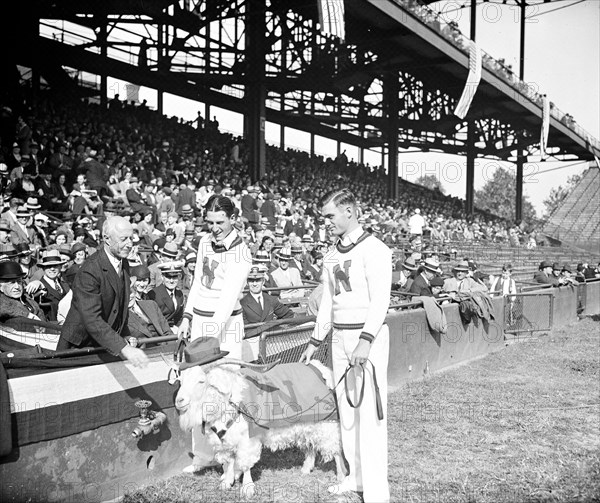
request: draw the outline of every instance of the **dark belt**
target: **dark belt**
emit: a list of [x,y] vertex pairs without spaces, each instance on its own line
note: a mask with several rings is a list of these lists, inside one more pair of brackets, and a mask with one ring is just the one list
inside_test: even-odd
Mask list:
[[[207,317],[211,317],[216,313],[214,312],[201,310],[196,308],[193,308],[193,313],[200,316]],[[231,316],[235,316],[240,314],[244,311],[240,308],[241,309],[234,310],[231,314]]]

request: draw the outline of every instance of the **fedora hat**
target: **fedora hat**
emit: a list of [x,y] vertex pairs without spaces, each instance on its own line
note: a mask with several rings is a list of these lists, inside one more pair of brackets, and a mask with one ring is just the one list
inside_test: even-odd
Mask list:
[[0,257],[10,258],[9,259],[15,258],[19,255],[12,243],[7,243],[5,244],[0,244]]
[[264,271],[261,267],[257,266],[252,266],[248,275],[248,279],[261,279],[261,280],[265,279]]
[[424,262],[422,266],[422,267],[431,272],[437,273],[441,273],[442,272],[438,261],[432,258],[427,258]]
[[277,257],[281,260],[291,260],[292,258],[292,256],[289,250],[290,249],[283,249],[283,248],[277,253]]
[[24,277],[25,273],[21,267],[18,263],[13,261],[8,260],[6,261],[0,262],[0,280],[11,280],[20,279]]
[[302,238],[301,242],[302,241],[304,243],[314,243],[314,240],[312,236],[308,234],[305,234]]
[[253,259],[253,262],[258,264],[263,263],[270,263],[271,261],[268,252],[263,250],[258,250],[255,255]]
[[5,174],[9,173],[8,172],[8,167],[6,163],[0,163],[0,173]]
[[62,251],[55,249],[51,249],[53,250],[48,250],[42,253],[42,256],[38,263],[39,267],[48,267],[58,265],[63,265],[68,261],[64,259],[62,255]]
[[543,269],[550,267],[553,267],[553,264],[550,262],[546,260],[545,260],[541,262],[539,268],[540,270]]
[[458,262],[453,268],[454,271],[458,271],[467,272],[469,271],[469,265],[468,261],[463,260],[463,261]]
[[401,267],[406,270],[411,271],[416,271],[417,269],[417,265],[415,261],[412,257],[408,257],[404,262]]
[[194,250],[190,251],[185,255],[185,263],[186,265],[190,263],[195,263],[197,259],[197,254]]
[[31,213],[27,207],[25,206],[21,206],[17,208],[16,214],[17,218],[27,218],[31,217]]
[[219,344],[219,339],[212,337],[200,337],[188,344],[184,350],[183,355],[183,361],[179,367],[180,370],[184,370],[193,366],[206,364],[217,360],[229,354],[229,352],[221,350]]
[[556,262],[552,264],[552,269],[554,270],[558,270],[559,272],[562,268],[559,263]]
[[176,244],[171,242],[167,242],[161,250],[160,248],[160,253],[165,257],[174,259],[177,258],[179,252],[178,248]]
[[36,197],[29,197],[27,200],[26,205],[28,209],[33,210],[40,209],[41,207]]
[[19,256],[22,256],[29,255],[33,254],[33,250],[30,247],[29,243],[25,242],[21,242],[14,245],[14,246]]
[[185,215],[188,214],[192,214],[193,212],[193,208],[188,204],[184,204],[181,208],[181,213]]
[[291,253],[294,254],[302,253],[303,251],[302,247],[300,245],[296,244],[292,244],[291,247]]

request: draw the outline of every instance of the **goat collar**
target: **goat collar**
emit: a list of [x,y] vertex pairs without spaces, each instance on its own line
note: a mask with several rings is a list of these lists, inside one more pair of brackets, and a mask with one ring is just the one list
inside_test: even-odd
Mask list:
[[[240,409],[236,405],[231,402],[228,402],[233,405],[236,411],[229,420],[225,423],[224,428],[219,429],[218,430],[214,424],[210,427],[210,431],[214,432],[221,442],[223,442],[223,438],[227,433],[230,427],[233,425],[240,415]],[[203,436],[206,432],[206,421],[203,420],[201,429]]]

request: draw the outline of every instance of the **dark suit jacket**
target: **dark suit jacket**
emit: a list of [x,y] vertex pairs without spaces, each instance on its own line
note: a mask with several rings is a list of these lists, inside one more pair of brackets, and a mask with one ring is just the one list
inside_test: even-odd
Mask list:
[[241,199],[241,216],[247,218],[250,223],[257,223],[258,221],[259,215],[257,211],[258,209],[258,205],[254,197],[249,194],[244,194]]
[[433,296],[432,290],[421,274],[415,275],[415,277],[409,290],[410,293],[414,293],[420,296]]
[[128,309],[130,289],[130,281],[129,266],[127,260],[122,260],[123,275],[120,279],[108,258],[104,246],[100,246],[99,250],[86,259],[75,278],[73,284],[73,298],[71,307],[62,328],[60,345],[63,340],[74,346],[81,347],[93,345],[101,345],[114,355],[118,355],[126,343],[124,338],[129,337],[128,323]]
[[533,280],[538,283],[543,284],[547,284],[558,285],[558,279],[551,275],[551,276],[546,275],[543,271],[537,271],[534,275]]
[[283,304],[276,298],[262,291],[264,308],[263,310],[250,293],[246,294],[240,301],[243,311],[244,324],[259,323],[275,319],[292,318],[294,315],[290,308]]
[[58,305],[61,299],[70,291],[70,287],[64,280],[60,279],[59,282],[63,292],[60,292],[50,285],[45,276],[40,279],[47,292],[44,296],[42,302],[42,308],[44,311],[48,321],[57,321],[57,317]]
[[36,315],[42,321],[47,321],[43,311],[35,301],[24,295],[22,297],[22,302],[18,300],[9,297],[0,292],[0,321],[4,322],[12,318],[19,317],[28,317],[30,313]]
[[176,288],[175,293],[178,305],[176,310],[174,305],[171,297],[170,297],[164,284],[161,284],[148,292],[148,299],[156,301],[162,313],[171,327],[179,324],[183,316],[183,313],[185,306],[184,296],[182,291]]
[[153,300],[139,300],[138,304],[141,310],[149,320],[149,324],[134,312],[130,312],[128,323],[131,336],[138,338],[149,338],[161,336],[174,335],[165,317],[162,313],[157,303]]

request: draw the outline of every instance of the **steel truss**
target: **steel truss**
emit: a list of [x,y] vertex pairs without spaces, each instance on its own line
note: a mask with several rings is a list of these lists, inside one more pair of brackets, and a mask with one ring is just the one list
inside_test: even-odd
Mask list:
[[[467,155],[466,123],[452,114],[457,101],[443,89],[418,79],[406,69],[400,68],[381,40],[359,45],[346,43],[321,31],[317,22],[292,3],[281,0],[266,0],[264,79],[267,111],[276,111],[275,120],[286,119],[286,124],[365,147],[379,147],[389,143],[392,135],[398,134],[398,147]],[[41,0],[41,35],[105,56],[106,75],[110,75],[114,59],[130,65],[130,81],[144,85],[141,71],[149,71],[168,76],[184,77],[187,85],[195,86],[200,99],[210,91],[210,96],[224,96],[219,106],[228,107],[232,99],[243,100],[248,83],[246,17],[249,3],[258,4],[258,0],[157,1],[153,2],[116,1],[97,6],[90,2],[48,2]],[[471,119],[476,131],[475,148],[477,155],[507,160],[517,150],[530,148],[539,136],[539,130],[515,130],[508,117],[490,117],[481,112]],[[384,88],[395,77],[399,83],[397,129],[390,129],[389,108],[386,104]],[[166,80],[168,87],[161,89],[178,95],[176,80]]]

